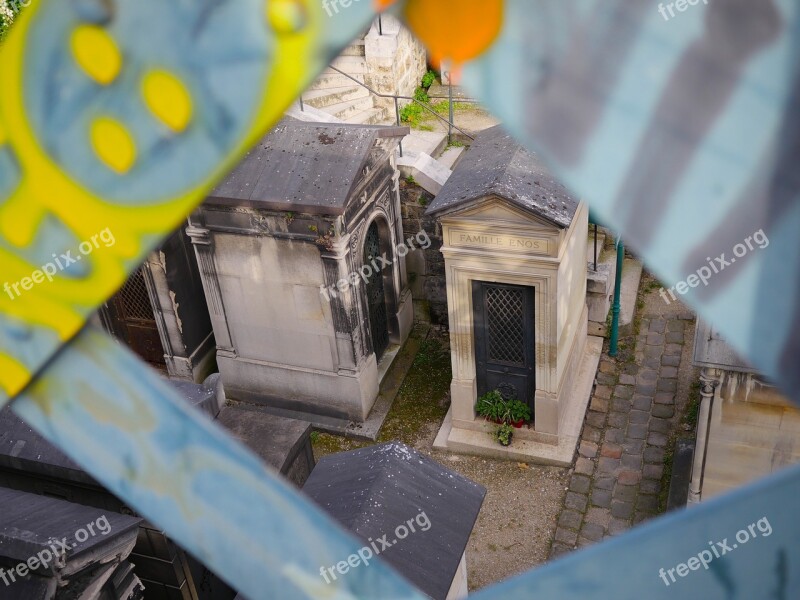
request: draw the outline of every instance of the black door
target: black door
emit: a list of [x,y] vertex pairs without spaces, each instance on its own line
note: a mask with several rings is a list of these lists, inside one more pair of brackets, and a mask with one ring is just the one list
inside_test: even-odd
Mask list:
[[533,415],[535,390],[534,301],[534,288],[473,281],[473,307],[478,395],[497,389],[507,399],[516,398],[528,404]]
[[161,367],[165,365],[164,351],[157,327],[152,306],[145,282],[142,267],[132,273],[130,277],[120,290],[110,299],[107,305],[112,327],[112,333],[143,359],[156,366]]
[[377,223],[373,222],[368,229],[365,240],[364,251],[364,265],[374,265],[366,285],[366,291],[371,337],[376,360],[380,360],[388,345],[389,339],[387,314],[383,278],[383,267],[381,261],[375,259],[381,256],[380,249],[380,238]]

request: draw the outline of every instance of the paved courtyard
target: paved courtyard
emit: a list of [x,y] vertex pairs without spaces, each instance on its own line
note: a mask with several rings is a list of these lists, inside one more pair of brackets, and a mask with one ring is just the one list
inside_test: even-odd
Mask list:
[[647,296],[634,349],[621,346],[617,360],[603,355],[583,431],[577,458],[572,472],[550,551],[551,558],[596,542],[625,530],[660,513],[661,496],[668,484],[664,479],[665,460],[672,432],[680,426],[680,409],[686,398],[692,375],[690,352],[694,326],[693,315],[679,304],[666,305],[652,290]]

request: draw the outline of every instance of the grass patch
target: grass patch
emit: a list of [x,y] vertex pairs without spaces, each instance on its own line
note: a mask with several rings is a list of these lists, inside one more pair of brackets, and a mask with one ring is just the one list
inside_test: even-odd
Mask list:
[[701,405],[701,384],[698,378],[692,382],[689,392],[686,406],[682,421],[686,425],[690,427],[690,431],[695,431],[698,421],[700,405]]
[[[428,431],[427,427],[431,424],[441,424],[450,404],[446,400],[452,376],[451,369],[450,353],[441,340],[432,333],[422,343],[401,386],[379,434],[377,442],[400,441],[412,446]],[[316,459],[329,454],[371,446],[373,442],[356,440],[322,432],[313,432],[312,443]]]
[[447,411],[449,404],[444,401],[452,379],[450,354],[440,341],[432,336],[423,342],[401,387],[378,437],[379,442],[398,440],[410,445],[414,444],[425,431],[425,426],[430,423],[440,424]]

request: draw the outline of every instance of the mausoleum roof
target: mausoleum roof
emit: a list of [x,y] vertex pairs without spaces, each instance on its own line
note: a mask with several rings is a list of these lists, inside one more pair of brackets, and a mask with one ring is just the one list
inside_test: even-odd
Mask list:
[[[401,443],[391,442],[353,451],[334,454],[321,459],[304,485],[303,491],[340,523],[366,542],[386,536],[388,542],[397,541],[380,555],[421,590],[434,599],[446,598],[472,531],[486,492],[482,486],[444,467],[430,458]],[[396,528],[401,525],[407,526],[410,519],[417,530],[401,540],[396,539]],[[413,520],[424,512],[422,523]],[[421,525],[429,528],[426,532],[421,529]]]
[[399,139],[408,133],[409,128],[331,123],[302,122],[286,117],[249,151],[236,168],[207,197],[212,202],[261,207],[277,210],[318,214],[342,214],[353,189],[361,177],[372,150],[379,140]]
[[562,228],[569,227],[579,203],[553,175],[534,152],[528,150],[515,141],[501,126],[497,125],[478,134],[473,143],[427,210],[428,214],[439,215],[456,210],[487,196],[497,196]]

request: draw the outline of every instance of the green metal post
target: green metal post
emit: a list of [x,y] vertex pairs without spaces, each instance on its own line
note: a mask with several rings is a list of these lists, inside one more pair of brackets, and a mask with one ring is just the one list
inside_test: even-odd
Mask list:
[[616,357],[618,349],[619,326],[620,304],[621,285],[624,256],[624,245],[620,237],[617,241],[617,264],[615,280],[614,297],[612,308],[612,318],[609,356]]

